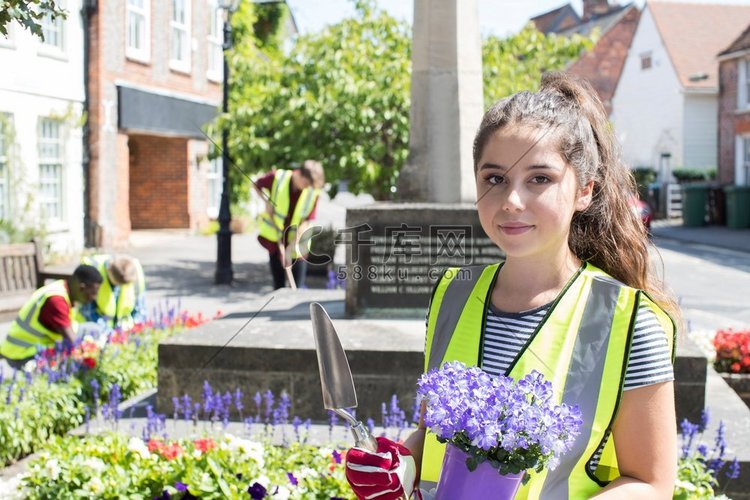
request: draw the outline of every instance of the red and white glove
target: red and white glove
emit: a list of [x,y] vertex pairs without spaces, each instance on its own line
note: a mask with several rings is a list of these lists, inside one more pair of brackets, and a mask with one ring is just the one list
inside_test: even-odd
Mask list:
[[[354,492],[360,500],[376,499],[381,500],[397,500],[401,498],[410,498],[415,489],[416,477],[416,466],[413,458],[407,448],[384,437],[377,437],[378,448],[377,452],[370,452],[361,448],[351,448],[346,455],[346,477]],[[415,493],[415,498],[421,498],[419,489]]]

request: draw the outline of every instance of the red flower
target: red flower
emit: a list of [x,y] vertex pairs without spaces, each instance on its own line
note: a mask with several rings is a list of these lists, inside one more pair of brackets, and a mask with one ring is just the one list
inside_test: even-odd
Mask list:
[[164,444],[161,440],[153,439],[153,438],[148,441],[147,446],[147,447],[150,452],[157,452],[155,451],[161,452],[164,446]]
[[179,444],[173,443],[168,445],[160,451],[163,457],[168,460],[172,460],[182,455],[183,451]]
[[730,370],[734,373],[739,373],[741,368],[741,366],[739,363],[735,362],[730,365]]
[[203,453],[204,453],[216,447],[215,443],[212,439],[208,438],[209,439],[198,439],[194,441],[194,445],[196,449]]
[[87,357],[82,360],[83,365],[88,368],[91,369],[95,368],[97,363],[95,358]]

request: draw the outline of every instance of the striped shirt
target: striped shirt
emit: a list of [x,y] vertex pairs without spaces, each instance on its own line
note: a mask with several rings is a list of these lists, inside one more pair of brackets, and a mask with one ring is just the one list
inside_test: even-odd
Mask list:
[[[625,374],[624,390],[629,390],[674,379],[671,355],[666,335],[653,312],[646,306],[641,306],[637,314],[630,356]],[[491,305],[487,315],[482,356],[482,370],[494,375],[503,375],[546,315],[551,303],[535,309],[518,313],[507,313],[499,311]]]

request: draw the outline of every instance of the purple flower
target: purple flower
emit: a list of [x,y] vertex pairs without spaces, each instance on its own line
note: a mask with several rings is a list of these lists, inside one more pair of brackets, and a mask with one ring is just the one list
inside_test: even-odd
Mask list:
[[175,484],[175,489],[181,492],[184,492],[188,490],[188,485],[182,482],[178,481]]
[[[425,423],[441,440],[451,442],[477,458],[486,459],[491,458],[500,465],[500,473],[506,473],[511,468],[505,452],[523,455],[525,467],[533,467],[539,464],[553,469],[561,454],[569,451],[580,431],[582,417],[578,406],[556,405],[552,386],[538,371],[533,371],[516,382],[508,377],[492,377],[477,367],[468,367],[458,362],[450,362],[423,375],[418,382],[418,402],[426,401]],[[389,413],[383,408],[386,425],[402,426],[406,419],[393,397]]]
[[333,450],[332,455],[333,458],[336,464],[340,464],[342,460],[342,455],[337,450]]
[[288,478],[290,483],[294,486],[296,486],[298,485],[298,481],[296,477],[290,472],[288,472],[287,475]]
[[703,433],[706,429],[710,419],[709,408],[705,408],[701,411],[701,415],[700,420],[698,426],[698,432]]
[[738,459],[735,457],[733,461],[729,467],[729,470],[725,473],[728,478],[732,479],[736,479],[739,477],[740,473],[740,465]]
[[252,500],[258,500],[263,499],[267,495],[267,491],[265,487],[263,487],[260,483],[256,482],[249,487],[247,491],[250,495]]

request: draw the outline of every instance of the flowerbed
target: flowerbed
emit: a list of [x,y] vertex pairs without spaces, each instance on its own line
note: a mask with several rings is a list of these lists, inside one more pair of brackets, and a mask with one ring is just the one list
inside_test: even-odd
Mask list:
[[151,319],[127,332],[113,332],[97,341],[87,336],[76,345],[68,347],[59,346],[41,353],[35,363],[30,363],[23,371],[15,370],[10,374],[0,372],[0,466],[6,465],[32,452],[48,441],[51,436],[62,434],[83,423],[89,413],[112,399],[111,391],[115,389],[117,402],[156,386],[157,347],[160,340],[187,327],[194,326],[205,320],[199,316],[195,317],[167,308],[153,314]]
[[313,499],[353,498],[344,475],[343,451],[296,443],[282,447],[229,435],[214,439],[210,437],[172,441],[153,438],[147,441],[115,432],[102,435],[83,438],[57,438],[29,465],[29,475],[23,479],[20,494],[28,499],[59,498],[205,498],[272,498]]
[[750,373],[750,330],[741,330],[725,329],[717,332],[714,338],[713,343],[716,350],[716,357],[714,363],[716,370],[720,372],[737,373]]

